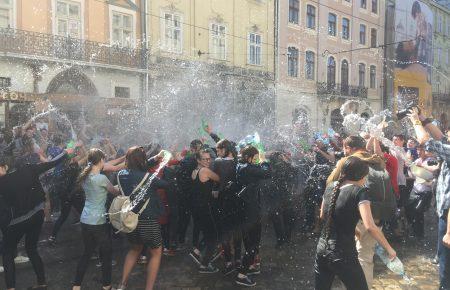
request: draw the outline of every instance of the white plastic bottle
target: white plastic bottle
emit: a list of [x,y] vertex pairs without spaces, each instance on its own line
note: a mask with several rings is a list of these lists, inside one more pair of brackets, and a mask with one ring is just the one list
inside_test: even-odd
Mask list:
[[378,244],[376,246],[376,253],[387,267],[389,269],[396,274],[405,277],[404,265],[403,264],[398,257],[396,257],[391,261],[386,251]]

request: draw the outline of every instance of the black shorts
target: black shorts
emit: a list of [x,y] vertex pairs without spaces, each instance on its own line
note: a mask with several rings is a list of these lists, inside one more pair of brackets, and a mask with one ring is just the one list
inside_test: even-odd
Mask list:
[[142,244],[147,247],[153,249],[159,248],[162,244],[161,228],[159,222],[153,219],[139,220],[138,224],[135,230],[128,234],[128,239],[130,243],[135,244],[141,245]]

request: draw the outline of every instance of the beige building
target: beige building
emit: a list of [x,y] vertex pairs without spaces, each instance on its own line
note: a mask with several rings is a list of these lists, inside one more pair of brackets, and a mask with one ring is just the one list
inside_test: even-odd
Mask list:
[[[280,6],[278,11],[279,49],[277,72],[277,124],[281,126],[292,124],[300,117],[305,116],[309,119],[314,130],[327,130],[330,126],[338,131],[343,119],[338,112],[340,107],[347,99],[356,99],[363,100],[369,104],[373,111],[380,111],[383,88],[383,48],[378,47],[384,43],[384,16],[385,4],[384,0],[321,0],[317,1],[299,0],[280,1]],[[372,114],[368,111],[361,113]]]

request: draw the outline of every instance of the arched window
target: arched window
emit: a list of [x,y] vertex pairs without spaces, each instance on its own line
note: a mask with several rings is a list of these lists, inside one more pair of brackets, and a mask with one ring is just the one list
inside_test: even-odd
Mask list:
[[335,85],[336,75],[336,62],[334,57],[330,56],[328,59],[327,68],[327,82],[329,86],[333,86]]
[[341,92],[344,94],[348,94],[349,90],[349,65],[347,60],[343,60],[341,64]]
[[310,80],[314,80],[315,78],[315,53],[311,51],[306,51],[305,58],[305,75],[306,79]]
[[289,47],[288,50],[288,76],[293,77],[297,77],[298,75],[298,63],[299,53],[297,48],[293,47]]
[[359,67],[359,85],[360,87],[364,87],[365,85],[365,78],[366,68],[365,64],[361,63],[360,63],[358,67]]
[[375,89],[376,87],[376,67],[373,65],[371,65],[370,68],[370,87],[371,89]]

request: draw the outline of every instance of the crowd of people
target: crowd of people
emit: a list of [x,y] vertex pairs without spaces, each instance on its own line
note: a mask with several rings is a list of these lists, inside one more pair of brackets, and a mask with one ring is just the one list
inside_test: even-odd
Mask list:
[[[309,150],[298,148],[294,155],[286,150],[263,150],[259,144],[235,142],[217,137],[208,125],[205,129],[212,140],[194,139],[187,150],[176,152],[172,150],[171,159],[165,162],[168,153],[155,143],[123,149],[117,147],[107,138],[88,146],[83,141],[67,142],[68,137],[37,126],[31,122],[16,128],[11,143],[2,142],[0,158],[0,223],[2,234],[3,270],[7,289],[16,289],[15,261],[19,242],[25,236],[25,250],[37,277],[37,285],[28,289],[47,289],[47,282],[43,263],[38,251],[38,241],[44,221],[52,222],[52,213],[60,212],[47,242],[58,247],[58,233],[73,208],[78,212],[84,249],[71,282],[74,290],[81,289],[84,276],[92,257],[98,253],[101,267],[103,289],[126,289],[134,266],[139,262],[148,262],[145,289],[153,289],[159,272],[162,256],[182,255],[187,248],[201,275],[219,273],[219,264],[223,274],[242,286],[255,286],[263,258],[260,254],[263,221],[268,220],[273,225],[276,247],[288,247],[297,224],[304,235],[318,238],[314,269],[316,289],[330,289],[337,275],[347,289],[371,289],[373,280],[373,260],[377,244],[384,249],[390,261],[398,256],[388,240],[410,236],[420,241],[424,238],[425,219],[423,214],[435,203],[438,216],[438,248],[436,258],[440,271],[440,289],[450,289],[450,170],[450,138],[414,108],[408,115],[416,133],[416,139],[396,134],[392,139],[394,146],[386,147],[380,137],[366,132],[348,136],[336,135],[316,139]],[[121,231],[112,227],[108,210],[114,196],[125,196],[138,205],[132,210],[139,216],[135,229],[125,234],[129,244],[120,281],[112,281],[112,235]],[[188,229],[192,222],[192,237],[188,237]],[[144,198],[137,197],[145,186]]]

